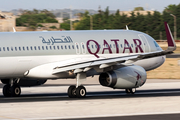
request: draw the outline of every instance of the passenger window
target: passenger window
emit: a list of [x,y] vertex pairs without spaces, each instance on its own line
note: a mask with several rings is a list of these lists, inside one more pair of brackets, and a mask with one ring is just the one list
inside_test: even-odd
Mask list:
[[92,44],[92,48],[93,50],[93,46]]
[[44,50],[44,46],[42,46],[42,50]]
[[69,44],[69,49],[71,49],[70,46]]
[[38,46],[39,51],[40,50],[40,46]]
[[57,46],[57,49],[59,49],[59,46]]
[[72,45],[73,50],[74,49],[74,45]]
[[9,51],[9,47],[7,47],[7,51]]
[[15,47],[16,52],[17,51],[17,47]]
[[13,51],[13,47],[11,47],[11,51]]
[[25,48],[23,47],[24,52],[25,50]]
[[110,48],[112,48],[111,44],[110,43]]
[[0,50],[1,52],[1,47]]
[[130,45],[133,47],[133,44]]
[[[95,45],[95,48],[97,48],[97,45]],[[84,46],[83,44],[83,48],[84,50]]]
[[61,49],[63,49],[63,46],[61,46]]
[[33,47],[31,45],[31,50],[33,50]]
[[55,46],[53,46],[54,48],[55,51]]
[[19,51],[21,51],[21,47],[19,47]]
[[129,44],[125,44],[123,45],[129,47]]
[[123,48],[122,44],[121,43],[121,48]]
[[113,45],[115,49],[115,44],[113,44]]
[[66,45],[65,44],[65,49],[67,49]]
[[35,51],[36,50],[36,46],[34,46]]
[[46,50],[48,50],[48,46],[46,46]]
[[4,52],[5,51],[5,47],[3,47]]
[[26,46],[27,50],[29,50],[28,45],[27,48]]
[[51,47],[50,45],[50,49],[53,49]]
[[135,47],[137,47],[137,44],[135,42]]

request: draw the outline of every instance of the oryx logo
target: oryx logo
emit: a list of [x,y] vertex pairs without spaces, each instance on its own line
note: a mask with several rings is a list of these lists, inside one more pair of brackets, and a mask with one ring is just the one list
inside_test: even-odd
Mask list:
[[[136,78],[137,80],[135,86],[137,86],[138,82],[142,77],[141,76],[138,72],[134,71],[137,75]],[[143,81],[142,80],[142,82],[143,82]]]
[[137,75],[137,77],[136,75],[137,81],[142,78],[141,77],[141,76],[138,72],[134,71]]

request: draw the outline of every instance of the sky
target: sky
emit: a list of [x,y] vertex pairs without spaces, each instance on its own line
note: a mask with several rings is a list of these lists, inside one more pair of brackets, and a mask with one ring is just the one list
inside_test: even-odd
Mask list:
[[176,5],[180,4],[180,0],[0,0],[0,11],[9,11],[13,9],[27,9],[29,10],[36,9],[40,10],[45,9],[51,10],[58,9],[70,8],[75,9],[89,9],[98,10],[98,7],[101,6],[101,10],[105,10],[106,7],[109,6],[109,10],[115,10],[119,9],[121,11],[128,11],[132,10],[136,7],[142,6],[145,10],[156,10],[160,12],[161,12],[165,9],[164,8],[171,4],[176,4]]

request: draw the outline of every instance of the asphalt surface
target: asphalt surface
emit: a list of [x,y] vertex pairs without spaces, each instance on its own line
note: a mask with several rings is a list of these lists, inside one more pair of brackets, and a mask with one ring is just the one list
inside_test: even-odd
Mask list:
[[[80,101],[85,100],[102,99],[108,99],[125,98],[138,98],[149,97],[149,98],[153,97],[176,96],[180,96],[180,88],[178,89],[163,89],[157,90],[159,89],[149,90],[138,90],[137,89],[136,94],[129,94],[129,95],[124,92],[126,91],[114,91],[96,92],[87,92],[87,94],[86,98],[81,99],[77,98],[69,98],[67,94],[68,93],[55,93],[47,94],[49,93],[37,94],[24,94],[19,97],[5,97],[2,95],[0,95],[0,103],[7,103],[24,102],[39,102],[56,101],[76,100]],[[150,93],[152,94],[149,94]]]
[[85,118],[71,119],[72,120],[173,120],[171,119],[175,120],[179,120],[180,118],[180,114],[159,114],[155,115],[142,115],[128,116],[122,116],[110,117],[106,117],[92,118]]
[[180,58],[180,54],[170,54],[165,56],[168,58]]
[[[87,97],[82,99],[77,98],[69,99],[66,92],[68,87],[73,81],[65,82],[51,81],[39,87],[26,88],[22,88],[23,94],[19,97],[4,97],[0,92],[0,107],[1,105],[0,114],[0,119],[3,120],[20,120],[18,119],[24,120],[28,119],[33,120],[37,120],[41,119],[52,120],[66,119],[73,120],[108,120],[112,119],[117,120],[117,119],[126,120],[159,120],[180,119],[180,111],[179,107],[180,103],[180,87],[180,80],[160,80],[157,79],[153,80],[148,80],[143,89],[138,89],[135,94],[127,94],[122,90],[114,90],[104,87],[99,86],[97,81],[89,82],[85,85],[87,89]],[[0,88],[2,91],[2,83]],[[129,113],[127,112],[129,108]],[[62,85],[59,87],[57,86]]]

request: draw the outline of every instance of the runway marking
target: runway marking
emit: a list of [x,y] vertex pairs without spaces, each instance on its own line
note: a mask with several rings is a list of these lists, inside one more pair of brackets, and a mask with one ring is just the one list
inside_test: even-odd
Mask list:
[[45,120],[50,119],[73,119],[88,118],[93,118],[108,117],[114,117],[127,116],[131,116],[146,115],[156,115],[171,114],[176,114],[180,113],[180,111],[177,111],[173,112],[156,112],[152,113],[154,112],[150,113],[140,113],[126,114],[117,114],[103,115],[96,115],[82,116],[73,116],[59,117],[52,117],[38,118],[26,118],[26,120],[40,120],[47,119]]

